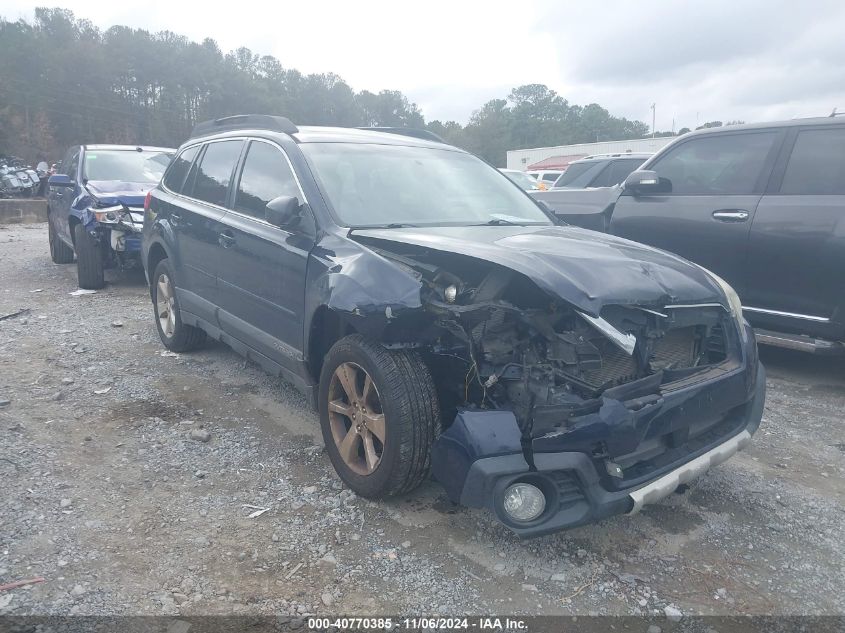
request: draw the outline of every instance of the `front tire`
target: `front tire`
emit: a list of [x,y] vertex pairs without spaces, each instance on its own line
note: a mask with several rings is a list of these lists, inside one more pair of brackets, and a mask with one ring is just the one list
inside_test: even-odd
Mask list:
[[72,248],[63,242],[59,236],[57,235],[52,223],[48,217],[48,236],[51,259],[55,264],[68,264],[73,262],[74,258],[74,252]]
[[104,277],[104,263],[101,249],[81,223],[77,223],[74,227],[74,247],[76,252],[77,260],[78,284],[80,288],[97,290],[103,288],[105,284]]
[[206,341],[206,334],[202,329],[188,325],[182,322],[178,300],[175,290],[174,276],[168,259],[164,258],[158,263],[150,280],[151,284],[151,297],[153,302],[156,325],[160,339],[167,349],[174,352],[185,352],[193,350],[201,346]]
[[352,335],[339,340],[327,354],[322,367],[319,389],[320,420],[324,442],[335,470],[346,485],[360,496],[371,498],[382,498],[407,492],[418,486],[429,472],[431,447],[440,429],[440,420],[438,398],[430,372],[418,354],[408,350],[390,350],[359,335]]

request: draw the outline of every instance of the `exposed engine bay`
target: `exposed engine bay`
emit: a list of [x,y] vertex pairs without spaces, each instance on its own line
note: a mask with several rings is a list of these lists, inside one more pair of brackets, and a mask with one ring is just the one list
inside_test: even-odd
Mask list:
[[[388,345],[417,347],[428,354],[445,408],[505,409],[512,410],[526,439],[548,430],[539,420],[538,412],[552,413],[557,421],[597,411],[605,396],[617,397],[634,407],[645,405],[665,384],[692,376],[728,359],[726,332],[731,321],[722,305],[670,306],[606,305],[597,319],[577,310],[563,300],[550,295],[518,272],[470,257],[409,246],[386,251],[372,244],[372,249],[414,274],[422,285],[423,315],[389,317],[381,338]],[[444,415],[446,425],[454,416]]]

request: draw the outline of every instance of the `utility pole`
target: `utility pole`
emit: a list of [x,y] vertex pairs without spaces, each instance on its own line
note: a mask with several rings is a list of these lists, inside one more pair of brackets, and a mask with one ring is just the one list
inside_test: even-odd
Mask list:
[[656,109],[656,103],[651,104],[652,114],[652,138],[656,137],[655,136],[655,131]]

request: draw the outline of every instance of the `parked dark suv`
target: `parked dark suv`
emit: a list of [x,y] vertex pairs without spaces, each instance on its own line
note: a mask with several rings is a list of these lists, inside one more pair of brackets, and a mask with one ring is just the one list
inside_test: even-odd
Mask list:
[[766,378],[735,293],[718,277],[673,255],[618,238],[556,224],[528,195],[494,168],[424,132],[297,127],[285,118],[245,115],[199,124],[146,202],[143,251],[159,335],[168,349],[184,353],[212,336],[301,388],[318,409],[327,451],[341,479],[360,496],[379,497],[410,491],[431,471],[457,503],[490,508],[507,527],[524,537],[542,534],[637,509],[660,498],[745,446],[760,423]]
[[576,192],[539,192],[533,195],[551,206],[559,217],[569,223],[600,230],[675,252],[717,273],[731,284],[741,296],[745,314],[754,326],[760,342],[816,352],[845,352],[845,205],[845,118],[828,117],[708,129],[688,134],[669,144],[629,176],[624,185],[613,189]]

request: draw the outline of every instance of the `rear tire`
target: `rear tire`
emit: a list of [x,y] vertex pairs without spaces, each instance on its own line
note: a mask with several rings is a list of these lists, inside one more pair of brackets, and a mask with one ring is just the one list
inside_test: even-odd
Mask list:
[[320,420],[325,445],[335,470],[346,485],[360,496],[371,498],[382,498],[407,492],[418,486],[427,476],[430,465],[431,447],[440,429],[440,411],[437,394],[428,368],[417,353],[409,350],[390,350],[359,335],[351,335],[340,340],[329,350],[322,367],[319,389]]
[[206,341],[206,333],[202,329],[188,325],[182,322],[178,300],[175,290],[176,286],[169,261],[166,257],[158,263],[150,280],[156,327],[161,340],[167,349],[174,352],[187,352],[198,348]]
[[74,258],[74,253],[73,249],[62,241],[60,237],[56,233],[54,228],[48,217],[48,235],[51,259],[56,264],[68,264],[73,262]]
[[77,257],[78,277],[78,286],[83,289],[100,289],[104,287],[104,264],[101,250],[99,246],[85,229],[81,223],[77,223],[74,227],[74,245]]

